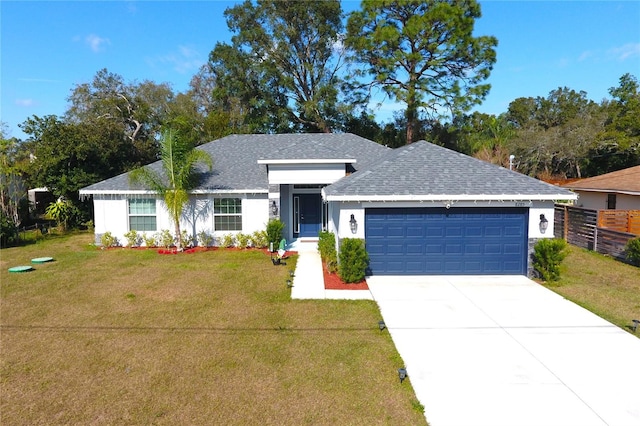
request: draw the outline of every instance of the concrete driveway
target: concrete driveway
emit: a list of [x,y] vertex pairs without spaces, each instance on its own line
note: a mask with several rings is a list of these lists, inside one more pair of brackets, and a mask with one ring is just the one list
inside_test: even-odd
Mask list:
[[597,316],[522,276],[376,277],[366,279],[395,344],[406,365],[409,377],[431,426],[567,426],[640,426],[640,340]]

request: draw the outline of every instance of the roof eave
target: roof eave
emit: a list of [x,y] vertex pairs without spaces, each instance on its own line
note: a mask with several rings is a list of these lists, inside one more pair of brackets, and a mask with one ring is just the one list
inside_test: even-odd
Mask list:
[[407,195],[328,195],[324,194],[327,201],[339,201],[344,202],[348,201],[355,202],[380,201],[384,202],[403,201],[487,201],[498,201],[502,202],[509,201],[546,201],[569,200],[578,200],[577,194],[536,194],[532,195],[522,194],[481,194],[475,195],[457,194]]
[[591,188],[568,187],[567,187],[565,188],[575,191],[593,192],[608,193],[614,193],[628,195],[636,196],[640,196],[640,191],[629,190],[619,189],[613,189]]
[[262,159],[258,160],[258,164],[274,165],[309,164],[328,164],[357,163],[357,160],[353,158],[345,158],[343,159],[277,159]]
[[[79,191],[79,195],[156,195],[158,192],[147,190],[91,190],[83,189]],[[194,194],[248,194],[268,193],[268,189],[196,189],[188,192]]]

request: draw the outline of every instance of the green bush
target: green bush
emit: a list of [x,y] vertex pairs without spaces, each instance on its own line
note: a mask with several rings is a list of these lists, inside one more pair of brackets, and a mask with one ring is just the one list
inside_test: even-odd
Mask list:
[[0,246],[1,248],[12,246],[18,243],[18,230],[15,224],[4,212],[0,210]]
[[318,249],[322,261],[327,267],[328,272],[333,273],[337,272],[337,256],[335,240],[335,236],[333,233],[326,231],[321,231],[319,234]]
[[193,239],[186,229],[181,231],[181,235],[182,243],[183,247],[193,247],[194,243]]
[[118,241],[117,237],[113,236],[112,233],[107,231],[101,236],[100,240],[103,247],[115,247],[120,245],[119,241]]
[[628,261],[632,264],[636,266],[640,266],[640,237],[634,238],[629,240],[625,246],[625,254]]
[[203,231],[198,232],[197,237],[198,242],[200,246],[204,247],[208,247],[212,246],[214,241],[214,237],[206,232],[207,231],[201,230]]
[[146,233],[142,233],[142,238],[144,242],[146,247],[155,247],[157,243],[157,241],[156,234],[151,234],[147,235]]
[[566,242],[561,239],[543,239],[538,241],[534,247],[533,262],[533,266],[539,277],[546,281],[550,282],[558,280],[560,276],[560,266],[567,254],[566,251]]
[[231,248],[229,247],[234,247],[236,243],[236,239],[234,235],[230,233],[223,235],[221,239],[221,246],[224,247]]
[[160,231],[158,235],[157,233],[156,240],[157,242],[161,247],[168,248],[174,245],[175,241],[174,237],[171,233],[170,231],[165,229]]
[[256,231],[252,234],[251,239],[251,243],[253,247],[262,249],[267,247],[268,245],[268,241],[267,232],[263,230],[264,231]]
[[338,271],[341,279],[347,283],[353,283],[362,281],[365,277],[368,263],[368,257],[363,240],[352,238],[346,238],[342,240],[340,247]]
[[238,248],[244,249],[250,246],[251,242],[251,236],[248,234],[239,233],[237,234],[236,235],[236,244]]
[[127,245],[130,247],[135,247],[140,245],[142,240],[142,239],[138,233],[134,230],[131,230],[124,234],[124,236],[127,240]]
[[274,251],[279,245],[285,225],[281,220],[277,219],[271,219],[267,224],[266,230],[267,236],[267,245],[273,244]]

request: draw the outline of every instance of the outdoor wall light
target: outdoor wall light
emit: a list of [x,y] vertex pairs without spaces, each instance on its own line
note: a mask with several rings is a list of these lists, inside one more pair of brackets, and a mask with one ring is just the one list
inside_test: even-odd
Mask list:
[[273,200],[271,206],[271,210],[274,216],[276,216],[278,213],[278,207],[275,200]]
[[398,369],[398,373],[401,384],[406,377],[407,377],[407,372],[405,367]]
[[349,220],[350,228],[352,234],[356,234],[357,230],[357,222],[354,216],[354,214],[351,214],[350,221]]
[[544,234],[548,228],[549,223],[544,214],[540,214],[540,219],[539,228],[541,233]]
[[380,320],[378,323],[378,324],[380,331],[383,331],[386,327],[386,325],[384,321]]

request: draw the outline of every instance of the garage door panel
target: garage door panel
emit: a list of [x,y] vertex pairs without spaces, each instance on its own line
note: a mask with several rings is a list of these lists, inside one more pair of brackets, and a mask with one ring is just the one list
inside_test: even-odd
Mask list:
[[378,274],[526,274],[526,266],[528,209],[522,208],[453,208],[448,210],[443,208],[388,208],[384,209],[367,209],[365,216],[365,234],[370,260],[370,274]]
[[442,226],[430,226],[430,225],[426,227],[425,237],[440,238],[445,236],[445,228]]
[[486,226],[484,229],[484,236],[487,237],[501,237],[503,232],[503,228],[499,226]]
[[422,255],[424,251],[424,247],[425,248],[423,244],[413,244],[407,243],[406,253],[409,255]]
[[469,255],[482,254],[483,250],[482,244],[475,243],[465,244],[464,249],[465,255]]
[[500,244],[485,244],[484,247],[484,254],[489,255],[497,256],[501,254],[502,254],[502,249],[504,247]]

